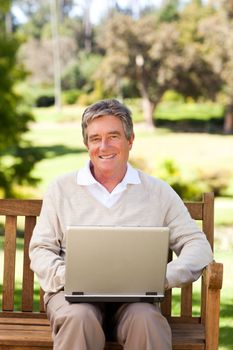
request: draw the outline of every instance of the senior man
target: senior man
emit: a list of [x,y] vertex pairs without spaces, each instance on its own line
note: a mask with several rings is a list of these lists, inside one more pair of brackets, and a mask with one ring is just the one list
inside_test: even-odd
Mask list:
[[212,253],[208,241],[192,219],[182,201],[169,185],[132,167],[128,162],[129,155],[134,139],[133,125],[130,110],[116,99],[99,101],[85,109],[82,118],[83,139],[90,158],[85,167],[57,178],[49,187],[44,197],[41,213],[30,243],[30,251],[31,267],[37,275],[41,286],[45,292],[45,307],[52,329],[55,350],[103,350],[105,345],[105,327],[106,319],[111,322],[113,334],[125,350],[171,350],[171,331],[166,319],[162,315],[158,305],[147,303],[69,303],[64,298],[65,268],[66,229],[68,225],[164,226],[170,227],[170,247],[179,257],[167,265],[166,288],[178,287],[197,279],[206,265],[212,260]]

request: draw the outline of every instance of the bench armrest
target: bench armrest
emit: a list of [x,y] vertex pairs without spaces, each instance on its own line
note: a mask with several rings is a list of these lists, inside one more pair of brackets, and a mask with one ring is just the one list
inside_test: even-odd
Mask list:
[[219,329],[220,307],[220,291],[222,287],[223,275],[223,264],[213,261],[205,268],[203,272],[204,292],[206,296],[206,304],[204,307],[205,319],[204,326],[205,324],[206,344],[206,350],[218,350],[219,334]]
[[215,290],[219,290],[222,288],[223,276],[223,265],[222,263],[218,263],[214,261],[210,263],[209,263],[203,271],[203,279],[205,287],[208,291],[208,289]]

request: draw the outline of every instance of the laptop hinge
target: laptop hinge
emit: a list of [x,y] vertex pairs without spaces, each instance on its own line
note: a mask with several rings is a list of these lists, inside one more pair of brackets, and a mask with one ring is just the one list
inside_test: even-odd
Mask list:
[[158,294],[157,292],[146,292],[146,295],[149,295],[154,296]]
[[84,295],[84,292],[72,292],[72,295]]

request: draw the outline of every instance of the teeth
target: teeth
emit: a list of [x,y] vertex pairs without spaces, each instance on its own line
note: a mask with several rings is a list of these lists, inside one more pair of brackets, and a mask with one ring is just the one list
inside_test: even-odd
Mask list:
[[108,155],[104,156],[100,156],[101,159],[109,159],[113,157],[113,155]]

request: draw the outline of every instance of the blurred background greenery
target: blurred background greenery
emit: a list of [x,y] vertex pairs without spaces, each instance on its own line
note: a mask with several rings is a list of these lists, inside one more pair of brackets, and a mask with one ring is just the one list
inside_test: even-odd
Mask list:
[[[153,175],[166,179],[184,200],[194,199],[198,200],[204,191],[213,191],[216,197],[215,212],[215,258],[224,263],[224,286],[222,294],[220,350],[231,350],[233,342],[232,258],[233,238],[233,0],[142,0],[134,1],[56,0],[48,2],[32,0],[1,0],[0,7],[0,197],[41,198],[49,182],[59,174],[77,169],[89,159],[81,138],[80,120],[84,108],[98,99],[116,97],[126,103],[133,113],[136,137],[129,161],[135,166]],[[4,237],[0,237],[1,245]]]

